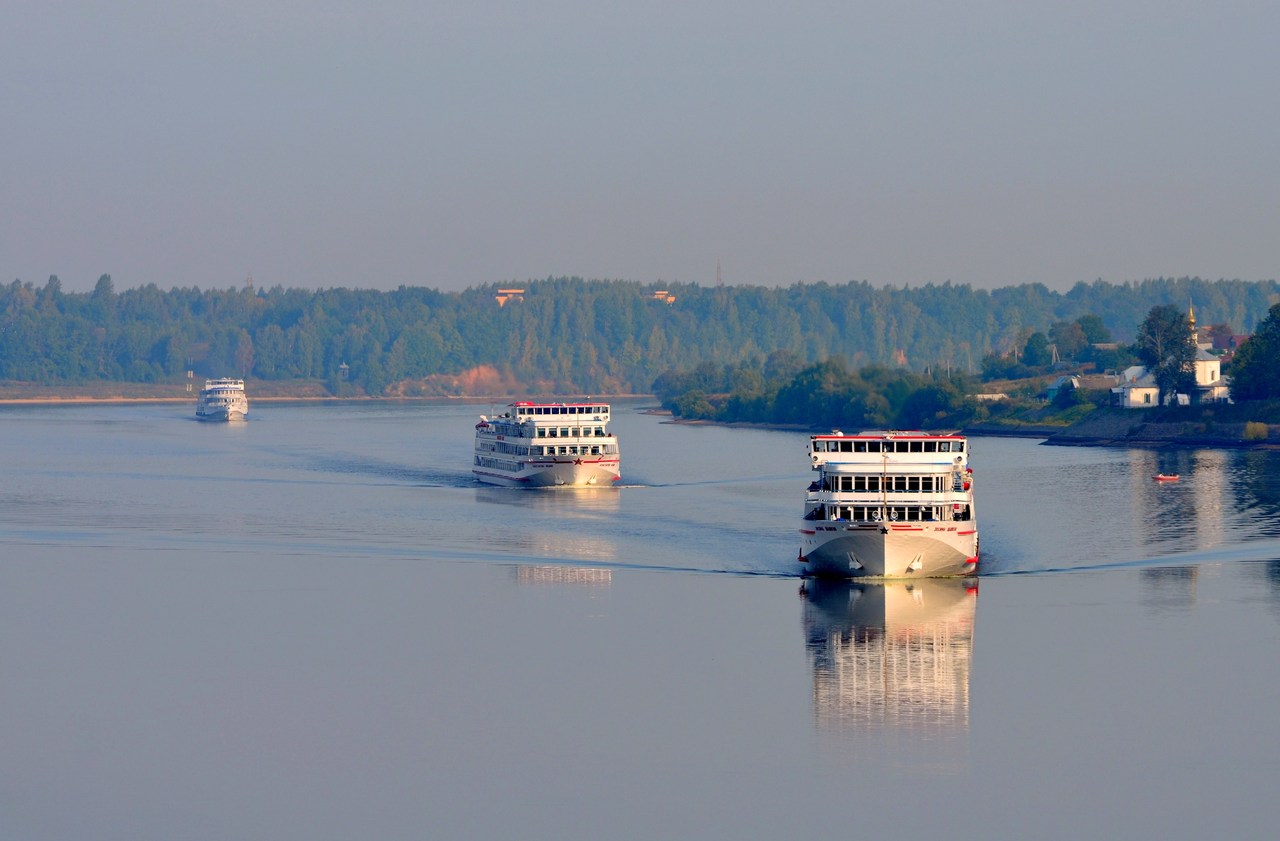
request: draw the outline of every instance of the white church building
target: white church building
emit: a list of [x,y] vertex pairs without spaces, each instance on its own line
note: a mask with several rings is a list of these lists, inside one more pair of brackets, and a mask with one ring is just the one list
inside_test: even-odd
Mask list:
[[[1194,312],[1192,307],[1189,314],[1192,341],[1197,347],[1194,361],[1195,393],[1190,395],[1168,395],[1167,402],[1187,403],[1194,402],[1229,402],[1229,383],[1221,377],[1221,360],[1208,351],[1213,343],[1203,343],[1199,341]],[[1150,408],[1158,405],[1159,391],[1153,374],[1144,366],[1134,366],[1121,373],[1120,384],[1111,389],[1112,404],[1124,408]]]

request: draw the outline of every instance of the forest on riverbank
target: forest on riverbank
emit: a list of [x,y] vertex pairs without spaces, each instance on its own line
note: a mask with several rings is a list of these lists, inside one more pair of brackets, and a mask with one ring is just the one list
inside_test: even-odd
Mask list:
[[160,289],[152,285],[116,291],[112,278],[104,274],[90,293],[66,293],[55,276],[42,285],[19,281],[0,287],[0,381],[58,386],[107,382],[177,384],[191,376],[241,376],[258,382],[317,381],[332,395],[391,396],[518,393],[561,394],[649,393],[656,378],[668,370],[751,363],[778,354],[809,364],[840,357],[851,367],[879,366],[923,377],[938,371],[978,373],[986,360],[1021,353],[1029,339],[1090,314],[1122,343],[1131,339],[1134,326],[1153,303],[1194,304],[1207,323],[1219,322],[1249,333],[1280,294],[1277,282],[1164,278],[1119,284],[1082,282],[1063,294],[1034,283],[988,291],[949,283],[897,288],[862,283],[793,285],[788,287],[714,286],[555,278],[447,293],[417,286],[385,291],[350,289]]
[[[966,373],[933,368],[920,373],[876,364],[853,370],[839,356],[809,365],[793,355],[778,351],[768,358],[723,365],[703,363],[689,370],[671,369],[658,377],[653,387],[664,407],[678,419],[829,429],[965,429],[992,434],[1031,434],[1071,443],[1166,443],[1261,444],[1280,436],[1280,306],[1275,304],[1226,369],[1236,398],[1231,404],[1216,399],[1199,404],[1196,368],[1198,332],[1189,315],[1170,305],[1153,306],[1137,329],[1138,339],[1130,346],[1107,347],[1114,358],[1145,365],[1157,382],[1167,374],[1169,399],[1143,409],[1114,409],[1112,387],[1120,384],[1117,377],[1084,377],[1083,371],[1094,366],[1088,344],[1077,348],[1078,358],[1041,365],[1022,378],[992,383]],[[1085,328],[1096,317],[1086,314],[1074,324],[1057,323],[1050,332],[1063,336]],[[1182,406],[1172,396],[1182,392],[1192,399]],[[990,358],[984,368],[1000,368],[1002,360]]]

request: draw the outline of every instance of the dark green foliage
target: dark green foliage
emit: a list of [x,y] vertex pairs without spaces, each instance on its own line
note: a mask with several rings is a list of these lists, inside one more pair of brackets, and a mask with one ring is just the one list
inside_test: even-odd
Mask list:
[[1055,408],[1060,409],[1068,409],[1085,401],[1076,388],[1071,382],[1067,382],[1057,389],[1052,402]]
[[[826,371],[828,379],[865,376],[869,366],[888,366],[875,377],[926,371],[972,372],[1023,351],[1029,335],[1048,332],[1063,358],[1078,336],[1068,325],[1077,324],[1088,340],[1127,337],[1152,304],[1195,302],[1198,313],[1248,330],[1263,317],[1280,284],[1161,279],[1120,285],[1080,284],[1064,295],[1035,284],[989,291],[948,283],[894,289],[862,283],[794,285],[786,288],[726,287],[552,278],[522,283],[525,295],[499,308],[494,284],[452,294],[413,286],[385,292],[353,289],[159,289],[152,285],[118,291],[110,275],[102,275],[91,293],[66,293],[56,276],[40,287],[18,281],[0,288],[0,379],[50,383],[94,380],[183,381],[186,375],[241,375],[261,379],[309,378],[326,381],[343,393],[385,394],[400,384],[490,367],[532,391],[596,394],[644,391],[662,371],[678,370],[707,379],[702,363],[712,365],[719,380],[698,385],[705,395],[732,393],[735,404],[753,412],[773,411],[772,396],[806,367],[822,359],[842,358],[861,373]],[[881,394],[849,409],[893,424],[898,406]],[[653,298],[659,287],[667,289],[675,302]],[[1087,349],[1099,367],[1113,367]]]
[[1089,341],[1079,319],[1074,322],[1060,321],[1053,324],[1050,328],[1048,339],[1056,349],[1060,359],[1065,360],[1077,359],[1082,352],[1087,348]]
[[[762,370],[758,377],[744,376],[745,366],[726,366],[714,371],[702,366],[695,372],[665,371],[653,385],[663,404],[678,418],[794,425],[810,428],[900,428],[955,429],[973,417],[978,407],[964,396],[965,378],[957,375],[956,379],[919,374],[878,365],[852,372],[840,358],[832,358],[801,369],[788,379],[764,379]],[[708,383],[731,383],[736,380],[748,384],[719,394],[699,387]]]
[[1023,351],[1023,363],[1032,368],[1041,368],[1051,364],[1052,358],[1048,340],[1044,333],[1035,332],[1028,338]]
[[1101,318],[1095,314],[1089,313],[1078,317],[1075,322],[1080,328],[1086,342],[1090,344],[1099,343],[1110,343],[1112,340],[1110,332]]
[[1163,405],[1166,396],[1180,392],[1189,393],[1194,390],[1194,365],[1197,349],[1193,341],[1188,315],[1171,304],[1152,307],[1140,327],[1134,350],[1153,375],[1159,390],[1159,402]]
[[1280,303],[1271,307],[1268,315],[1262,322],[1253,336],[1246,340],[1236,353],[1230,367],[1232,382],[1231,392],[1233,400],[1242,401],[1267,400],[1280,398]]

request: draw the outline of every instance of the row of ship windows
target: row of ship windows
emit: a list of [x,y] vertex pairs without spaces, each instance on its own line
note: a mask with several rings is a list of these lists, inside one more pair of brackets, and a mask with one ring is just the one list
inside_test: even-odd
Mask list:
[[521,468],[518,463],[498,459],[483,457],[477,455],[474,460],[475,465],[489,469],[502,470],[508,472],[516,472]]
[[608,406],[546,406],[544,407],[517,407],[517,416],[524,417],[551,415],[577,415],[581,414],[597,416],[602,416],[609,412]]
[[813,452],[864,452],[906,453],[964,452],[964,441],[904,440],[888,441],[843,440],[813,440]]
[[820,482],[816,482],[811,485],[810,490],[819,491],[937,493],[964,490],[961,478],[957,475],[949,481],[947,476],[929,476],[829,475]]
[[548,455],[611,455],[617,453],[617,445],[611,444],[604,445],[584,445],[534,446],[526,449],[528,454],[533,456]]
[[488,444],[481,443],[481,448],[500,453],[521,456],[585,455],[612,455],[618,453],[618,446],[614,444],[523,446],[502,441]]
[[543,428],[538,428],[536,437],[602,437],[606,435],[603,427],[583,427],[579,428],[575,427],[547,427]]
[[970,508],[966,505],[952,507],[924,506],[829,506],[819,505],[805,516],[806,520],[867,522],[896,521],[914,522],[919,521],[965,521],[970,519]]

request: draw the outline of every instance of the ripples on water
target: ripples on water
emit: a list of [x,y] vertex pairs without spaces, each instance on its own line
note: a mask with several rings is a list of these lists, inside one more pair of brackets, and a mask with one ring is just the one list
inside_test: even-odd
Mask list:
[[[186,407],[139,406],[0,409],[0,571],[6,804],[22,838],[321,837],[791,837],[992,835],[998,837],[1264,837],[1275,740],[1269,705],[1280,684],[1273,658],[1280,601],[1280,461],[1270,452],[1110,450],[1048,447],[1023,439],[972,440],[984,574],[976,579],[885,584],[792,580],[801,502],[810,479],[804,434],[670,424],[615,403],[624,474],[619,487],[528,491],[479,485],[469,474],[475,407],[446,404],[260,405],[244,425],[196,424]],[[1151,481],[1158,471],[1182,474],[1174,485]]]
[[[479,485],[469,472],[473,406],[417,404],[266,406],[241,425],[201,425],[169,405],[11,409],[3,411],[9,470],[21,482],[0,495],[0,517],[50,537],[65,528],[68,540],[103,539],[191,542],[218,536],[327,553],[393,551],[498,562],[555,561],[751,574],[795,575],[796,519],[809,473],[802,433],[668,424],[621,403],[613,426],[623,444],[623,481],[615,488],[529,492]],[[1213,450],[1162,451],[1049,447],[1024,439],[975,439],[972,443],[985,574],[1198,562],[1213,558],[1266,559],[1280,556],[1280,472],[1276,452]],[[1181,474],[1177,483],[1155,483],[1151,477],[1160,472]]]

